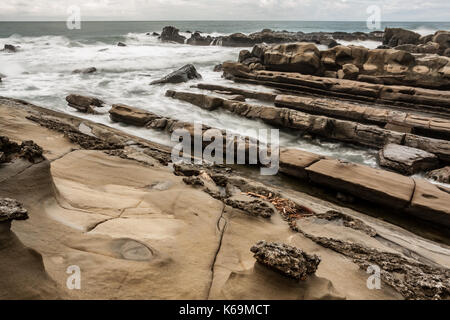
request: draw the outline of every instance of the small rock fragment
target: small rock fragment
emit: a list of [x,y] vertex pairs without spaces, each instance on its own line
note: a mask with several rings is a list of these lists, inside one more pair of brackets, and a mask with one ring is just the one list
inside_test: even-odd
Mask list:
[[321,260],[317,255],[310,255],[295,247],[281,243],[267,242],[263,240],[259,242],[251,248],[251,252],[253,252],[256,260],[260,263],[270,268],[275,270],[288,277],[298,280],[305,280],[307,276],[315,273]]

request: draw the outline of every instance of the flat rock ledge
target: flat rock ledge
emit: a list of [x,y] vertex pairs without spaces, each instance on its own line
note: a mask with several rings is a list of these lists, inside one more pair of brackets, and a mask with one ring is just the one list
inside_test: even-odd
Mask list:
[[439,160],[434,154],[418,149],[395,144],[387,144],[379,153],[378,155],[380,166],[388,168],[406,175],[412,175],[419,172],[431,170],[437,168],[439,165]]
[[288,277],[298,280],[306,280],[307,276],[315,273],[321,260],[317,255],[310,255],[295,247],[280,243],[271,242],[267,242],[263,240],[254,245],[251,250],[254,254],[255,259],[260,263],[270,268],[275,270]]
[[27,210],[23,207],[21,203],[16,200],[8,198],[0,198],[0,223],[9,222],[13,220],[24,220],[28,219],[28,214]]

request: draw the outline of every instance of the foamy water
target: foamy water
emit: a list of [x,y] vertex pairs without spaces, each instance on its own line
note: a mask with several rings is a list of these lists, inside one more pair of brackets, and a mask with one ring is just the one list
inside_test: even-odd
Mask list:
[[[236,60],[241,48],[230,48],[214,46],[195,46],[161,43],[156,37],[147,35],[146,32],[126,32],[97,37],[62,35],[22,36],[15,34],[0,38],[0,45],[9,44],[20,46],[20,51],[13,53],[0,52],[0,73],[6,76],[0,84],[0,95],[8,97],[23,99],[39,105],[118,128],[147,139],[164,144],[171,144],[169,137],[160,131],[139,128],[110,122],[107,112],[103,115],[88,115],[79,113],[66,105],[65,97],[69,94],[74,93],[94,96],[104,100],[107,104],[124,103],[162,115],[185,121],[201,121],[205,124],[222,129],[228,129],[244,135],[252,133],[253,128],[271,128],[262,122],[242,118],[224,111],[209,112],[192,105],[165,97],[166,90],[171,89],[200,91],[189,87],[201,81],[191,81],[186,84],[149,86],[150,82],[163,76],[188,63],[194,64],[203,78],[201,82],[235,86],[233,82],[221,78],[221,73],[212,72],[214,66],[227,60]],[[358,147],[344,146],[338,143],[324,142],[318,139],[308,140],[291,131],[281,131],[280,140],[282,147],[293,147],[329,156],[369,165],[376,166],[376,151]],[[381,43],[373,41],[358,41],[354,42],[338,41],[345,45],[352,44],[374,48]],[[95,67],[99,70],[93,74],[72,74],[73,69]],[[222,32],[211,31],[212,37],[227,34]],[[119,47],[115,44],[119,41],[126,43],[127,47]],[[189,38],[189,33],[183,31],[182,34]],[[250,84],[243,87],[254,88]]]

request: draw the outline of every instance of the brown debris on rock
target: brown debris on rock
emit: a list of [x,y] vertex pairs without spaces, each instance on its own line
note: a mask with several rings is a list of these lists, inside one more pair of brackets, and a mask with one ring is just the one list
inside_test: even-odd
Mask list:
[[0,163],[10,162],[17,157],[23,158],[33,163],[37,163],[43,161],[43,149],[31,140],[21,142],[21,145],[9,140],[9,138],[5,136],[0,136]]
[[298,280],[306,280],[307,276],[311,275],[315,273],[321,260],[317,255],[310,255],[295,247],[281,243],[267,242],[263,240],[254,245],[251,249],[257,262],[277,271],[286,276]]

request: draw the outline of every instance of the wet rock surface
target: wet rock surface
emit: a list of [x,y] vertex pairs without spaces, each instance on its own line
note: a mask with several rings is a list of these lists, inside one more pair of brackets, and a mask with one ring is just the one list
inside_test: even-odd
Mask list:
[[76,69],[72,71],[72,73],[77,74],[89,74],[97,72],[97,68],[93,67],[87,67],[89,68]]
[[192,64],[188,64],[166,76],[158,80],[151,82],[151,85],[157,84],[174,83],[180,83],[195,79],[200,79],[202,78],[200,74],[198,73],[196,69]]
[[251,249],[257,262],[277,271],[286,276],[298,280],[306,280],[307,277],[315,273],[321,260],[317,255],[310,255],[298,248],[281,243],[261,241],[254,245]]
[[380,151],[378,156],[380,165],[382,166],[407,175],[411,175],[422,171],[426,171],[434,169],[439,166],[439,159],[433,154],[422,150],[400,145],[392,144],[388,144]]
[[427,178],[432,179],[438,182],[450,184],[450,166],[446,166],[446,167],[438,169],[432,171],[427,173],[426,176]]
[[407,30],[400,28],[386,28],[383,37],[383,44],[388,46],[393,47],[406,44],[416,44],[419,42],[420,34]]
[[179,29],[176,28],[172,26],[166,26],[168,27],[164,27],[159,38],[164,42],[174,42],[182,44],[184,43],[186,38],[185,37],[180,35],[179,33]]
[[95,108],[103,107],[104,103],[104,102],[97,98],[93,97],[84,96],[75,94],[71,94],[66,97],[66,101],[67,101],[69,106],[76,109],[81,112],[86,113],[95,113]]

